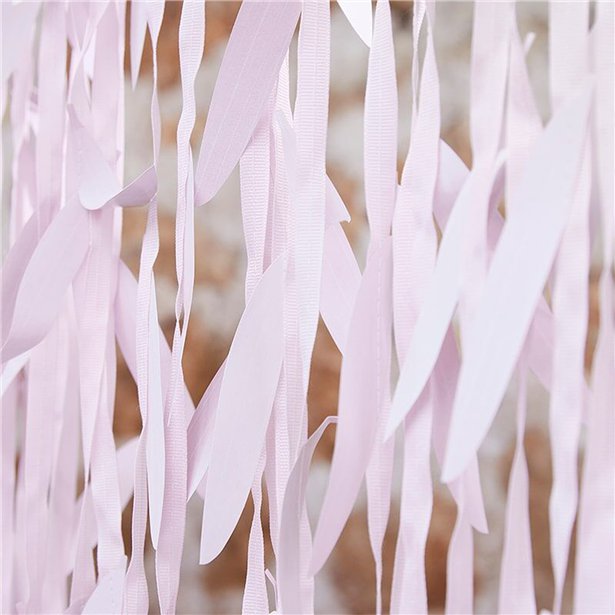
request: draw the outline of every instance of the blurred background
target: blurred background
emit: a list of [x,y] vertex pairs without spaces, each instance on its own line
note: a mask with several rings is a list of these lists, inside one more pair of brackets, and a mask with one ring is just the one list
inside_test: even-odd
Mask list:
[[[196,284],[184,363],[186,384],[197,403],[227,353],[244,305],[245,254],[241,218],[238,174],[236,170],[214,200],[196,211]],[[368,51],[335,3],[331,4],[331,82],[327,158],[327,170],[352,215],[352,222],[342,225],[363,268],[368,238],[363,189],[363,107]],[[155,270],[161,324],[170,342],[173,333],[176,284],[174,256],[176,185],[176,132],[182,101],[179,77],[178,32],[182,2],[167,2],[158,50],[162,144],[159,169],[160,251]],[[514,382],[480,452],[481,477],[490,529],[488,536],[475,533],[475,611],[481,613],[496,612],[506,493],[515,440],[514,413],[516,395]],[[239,524],[224,552],[209,567],[198,566],[202,503],[196,496],[190,502],[178,607],[178,613],[238,613],[241,608],[252,507],[250,499]],[[471,161],[468,133],[469,67],[473,4],[464,2],[438,2],[435,37],[441,89],[442,135],[468,165]],[[375,608],[375,577],[367,530],[364,490],[334,552],[316,582],[316,611],[320,613],[373,613]],[[551,480],[549,440],[546,428],[548,399],[543,387],[531,379],[525,444],[530,474],[530,505],[537,608],[551,608],[553,584],[549,551],[548,504]],[[134,92],[129,83],[129,44],[126,48],[126,180],[130,180],[151,163],[150,99],[151,95],[151,47],[147,39],[139,82]],[[205,55],[196,83],[197,119],[192,145],[198,151],[213,87],[239,2],[207,1]],[[447,490],[438,483],[439,468],[433,460],[435,495],[426,559],[429,608],[432,613],[444,612],[446,585],[446,554],[457,510]],[[327,415],[336,414],[341,356],[321,322],[317,336],[308,399],[310,433]],[[408,149],[411,110],[412,2],[392,1],[399,95],[399,139],[398,162],[400,171]],[[547,40],[547,8],[544,2],[521,2],[516,6],[521,37],[532,31],[537,36],[528,55],[530,74],[543,120],[548,119]],[[135,384],[120,357],[114,428],[118,445],[139,433],[141,427]],[[317,450],[308,487],[308,504],[313,520],[317,514],[326,486],[335,430],[328,430]],[[129,208],[124,215],[122,258],[137,275],[146,210]],[[398,462],[393,487],[394,495],[384,554],[384,609],[388,610],[391,574],[397,530],[401,477]],[[151,545],[147,547],[151,612],[158,612]],[[595,281],[592,285],[588,362],[596,331]],[[130,550],[131,502],[123,514],[125,542]],[[570,612],[571,565],[564,609]],[[265,498],[262,523],[267,530],[268,516]],[[296,36],[291,49],[291,72],[296,51]],[[269,566],[273,566],[270,543],[266,547]]]

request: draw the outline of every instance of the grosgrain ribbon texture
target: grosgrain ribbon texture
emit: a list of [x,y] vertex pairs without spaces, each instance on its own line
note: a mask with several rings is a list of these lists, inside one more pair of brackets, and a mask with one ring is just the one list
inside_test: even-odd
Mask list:
[[430,0],[182,0],[6,1],[2,3],[2,250],[0,334],[1,458],[1,613],[378,613],[615,613],[615,549],[614,66],[614,3],[552,0],[529,7],[520,0],[453,2]]

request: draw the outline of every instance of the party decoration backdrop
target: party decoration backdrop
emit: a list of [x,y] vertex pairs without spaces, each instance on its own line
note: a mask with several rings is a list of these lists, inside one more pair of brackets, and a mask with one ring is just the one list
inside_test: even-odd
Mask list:
[[[229,549],[246,513],[250,518],[241,558],[243,612],[295,614],[346,609],[317,597],[325,569],[341,565],[350,580],[361,565],[368,566],[369,611],[399,613],[498,611],[502,613],[614,613],[615,425],[613,73],[614,4],[608,2],[550,0],[545,11],[547,109],[539,105],[528,61],[537,33],[518,27],[525,2],[476,0],[471,8],[471,51],[452,71],[469,75],[468,152],[443,139],[451,93],[438,42],[440,22],[457,9],[450,2],[369,0],[243,1],[239,7],[201,0],[165,1],[2,2],[3,234],[2,300],[2,613],[164,613],[225,611],[221,605],[177,602],[183,587]],[[223,353],[207,340],[198,346],[214,369],[194,387],[187,352],[195,326],[190,311],[203,305],[198,272],[220,257],[225,232],[212,222],[203,241],[198,211],[230,206],[219,197],[235,179],[238,167],[240,215],[232,226],[242,237],[241,308]],[[480,447],[512,394],[511,467],[497,525],[502,529],[492,603],[478,601],[474,547],[493,527],[493,489],[486,483]],[[551,594],[545,599],[540,589],[526,447],[534,387],[543,391],[552,480],[546,516]],[[343,138],[363,153],[357,184],[365,210],[348,206],[344,187],[330,174],[330,91],[354,93],[352,79],[360,80],[359,117]],[[437,604],[429,590],[428,541],[443,496],[449,503],[444,604]],[[329,558],[366,497],[366,551],[341,563]],[[325,336],[340,365],[330,409],[313,399],[320,385],[316,347]],[[333,79],[331,65],[340,18],[360,50]],[[333,450],[318,497],[307,500],[318,467],[314,457],[326,441]],[[180,80],[173,131],[164,122],[169,70]],[[205,27],[207,19],[231,9],[230,36]],[[350,215],[367,221],[361,246],[351,239]],[[125,437],[118,419],[131,413],[137,436]],[[174,39],[161,35],[164,16],[174,15]],[[147,144],[135,166],[128,153],[135,143]],[[123,397],[129,373],[136,384],[136,399]],[[210,51],[209,36],[222,39],[223,56]],[[204,310],[215,324],[228,304]],[[199,508],[200,536],[186,521]],[[174,233],[164,222],[171,193]],[[200,74],[215,65],[205,88]],[[143,226],[128,236],[136,214]],[[160,275],[163,260],[173,273]]]

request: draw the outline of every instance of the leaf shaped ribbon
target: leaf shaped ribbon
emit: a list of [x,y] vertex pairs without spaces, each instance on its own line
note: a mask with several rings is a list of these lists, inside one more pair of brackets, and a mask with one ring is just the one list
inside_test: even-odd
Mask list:
[[201,145],[195,178],[195,203],[199,205],[207,202],[213,198],[236,165],[252,134],[272,89],[287,51],[301,11],[302,3],[293,1],[265,2],[247,0],[242,3],[228,43],[214,90]]
[[208,563],[218,555],[228,540],[242,511],[253,481],[255,469],[261,452],[277,386],[283,355],[283,302],[284,258],[279,258],[270,265],[257,285],[240,321],[229,352],[222,380],[213,436],[213,447],[205,492],[200,563]]
[[392,310],[391,297],[379,297],[377,287],[390,288],[391,274],[391,238],[383,240],[372,253],[362,278],[351,319],[340,378],[340,393],[338,411],[339,427],[335,446],[329,483],[314,540],[312,569],[315,573],[322,567],[339,536],[352,508],[371,457],[380,415],[374,410],[380,405],[376,378],[365,378],[366,371],[373,368],[372,359],[379,351],[385,357],[388,350],[376,348],[379,337],[377,329],[373,325],[379,312],[383,315],[380,322],[384,330],[390,331]]
[[561,237],[571,203],[571,195],[578,169],[582,147],[586,137],[588,116],[592,97],[591,87],[586,87],[584,92],[562,107],[553,118],[529,155],[522,181],[513,196],[515,207],[505,226],[493,257],[484,292],[476,317],[476,325],[469,334],[456,395],[443,471],[443,480],[447,481],[460,474],[486,434],[504,393],[529,327]]
[[88,213],[83,209],[74,203],[60,210],[38,243],[25,270],[15,297],[12,322],[0,354],[2,363],[26,351],[41,341],[57,317],[66,292],[85,258],[89,244],[87,228]]

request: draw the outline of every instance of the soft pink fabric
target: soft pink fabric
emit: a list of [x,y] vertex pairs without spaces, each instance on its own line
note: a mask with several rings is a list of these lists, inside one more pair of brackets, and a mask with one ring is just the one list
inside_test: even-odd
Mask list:
[[[391,613],[428,612],[425,553],[435,486],[431,452],[458,510],[447,558],[446,613],[473,611],[473,530],[488,531],[477,456],[509,386],[517,386],[515,449],[508,489],[498,605],[502,613],[536,612],[529,510],[529,477],[523,442],[529,409],[528,378],[531,370],[550,394],[549,423],[554,478],[550,504],[550,549],[555,582],[553,613],[560,613],[574,526],[577,520],[574,611],[611,614],[615,608],[613,390],[615,375],[613,304],[613,3],[589,1],[549,2],[549,54],[550,116],[542,126],[525,60],[534,35],[521,42],[514,0],[474,3],[470,72],[470,170],[441,138],[437,5],[431,0],[413,2],[412,57],[395,57],[396,33],[388,0],[337,0],[355,33],[370,49],[367,65],[347,67],[366,75],[363,144],[366,211],[370,234],[365,268],[361,271],[342,225],[351,216],[326,171],[332,9],[328,0],[243,0],[209,101],[197,97],[197,75],[206,57],[204,0],[184,0],[178,32],[182,106],[177,129],[174,334],[170,348],[160,328],[154,267],[159,252],[158,193],[169,179],[160,172],[162,127],[158,91],[158,45],[166,2],[133,0],[127,34],[125,1],[99,2],[5,2],[2,6],[2,114],[11,146],[8,242],[1,279],[2,443],[2,612],[145,613],[150,607],[145,548],[153,547],[157,596],[161,613],[177,611],[188,501],[196,491],[204,502],[199,563],[208,564],[224,550],[251,493],[254,508],[249,540],[243,613],[311,613],[314,609],[316,575],[328,560],[366,482],[368,534],[375,565],[375,611],[383,611],[383,545],[392,500],[391,483],[396,462],[403,472],[391,596]],[[185,385],[183,362],[195,282],[195,207],[211,202],[238,164],[247,265],[244,307],[229,352],[196,407]],[[338,412],[308,435],[308,390],[317,325],[321,316],[342,356]],[[130,182],[124,177],[126,82],[138,85],[140,71],[151,74],[151,159]],[[120,446],[113,433],[117,344],[137,386],[142,432]],[[319,440],[330,423],[336,423],[335,447],[326,490],[313,534],[305,503],[311,461]],[[143,206],[147,216],[137,281],[120,258],[123,210]],[[591,254],[600,254],[600,327],[589,380],[584,376]],[[398,115],[411,117],[410,145],[400,178],[398,172]],[[410,70],[412,107],[398,109],[398,69]],[[263,479],[269,504],[269,534],[275,562],[265,561],[266,535],[262,521]],[[133,497],[130,562],[122,533],[122,512]],[[196,120],[207,104],[207,119],[197,160],[191,142]],[[141,66],[146,36],[151,40],[153,66]],[[585,453],[580,488],[577,466],[581,442]],[[130,78],[124,70],[125,41],[130,45]],[[273,584],[276,605],[270,603],[266,579]],[[398,461],[394,454],[396,436],[404,449]],[[289,51],[298,23],[297,54]]]

